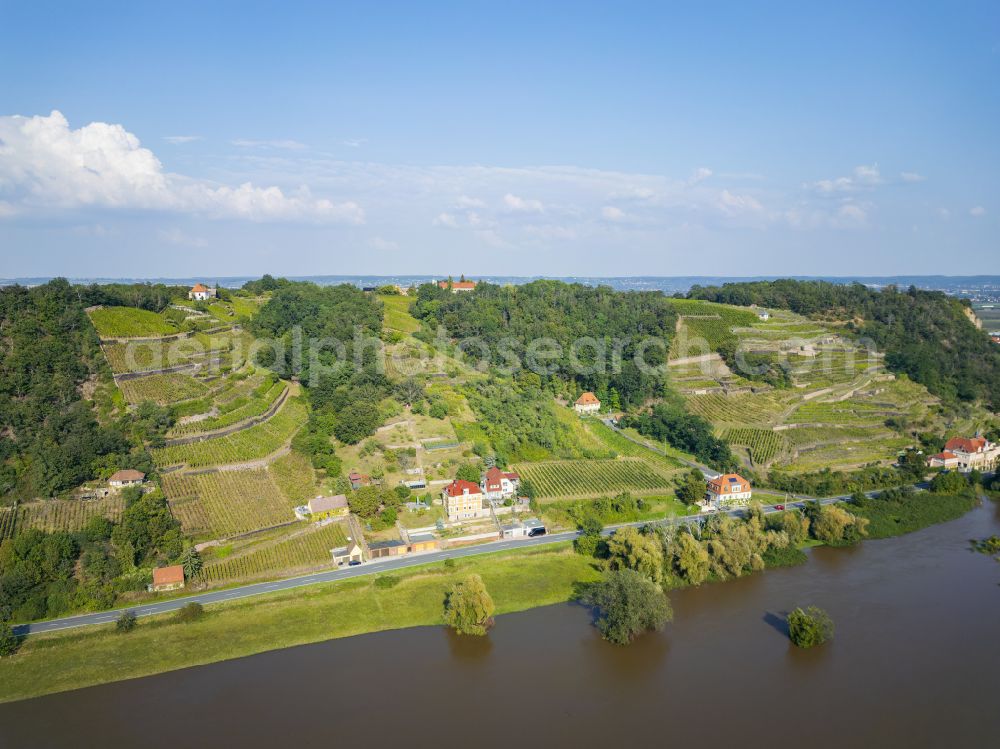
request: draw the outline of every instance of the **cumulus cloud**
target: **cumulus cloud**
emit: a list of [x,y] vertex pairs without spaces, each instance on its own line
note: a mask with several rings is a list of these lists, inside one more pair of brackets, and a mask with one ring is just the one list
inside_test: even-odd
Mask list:
[[871,188],[882,183],[880,171],[877,165],[862,165],[855,167],[851,175],[832,179],[820,180],[811,184],[812,188],[821,194],[848,193]]
[[981,205],[977,205],[969,210],[969,214],[974,217],[980,217],[985,216],[987,212],[985,208]]
[[544,206],[540,201],[533,199],[526,199],[507,192],[503,199],[504,204],[507,209],[513,212],[530,213],[541,213],[545,210]]
[[607,206],[603,206],[601,210],[601,214],[604,219],[611,221],[622,221],[626,219],[626,213],[618,207],[609,205]]
[[248,181],[236,186],[220,185],[167,172],[152,151],[141,146],[139,139],[120,125],[95,122],[74,130],[60,112],[54,110],[49,116],[0,116],[0,216],[89,208],[164,211],[201,215],[212,218],[240,218],[255,221],[297,221],[363,224],[364,212],[356,202],[334,203],[327,199],[315,198],[305,186],[287,194],[278,187],[259,187]]
[[713,172],[712,170],[706,167],[700,167],[694,171],[688,182],[690,185],[695,185],[700,183],[712,176]]

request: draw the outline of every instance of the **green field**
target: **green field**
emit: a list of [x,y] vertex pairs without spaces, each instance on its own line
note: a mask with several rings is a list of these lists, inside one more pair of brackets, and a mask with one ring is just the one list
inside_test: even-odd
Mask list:
[[383,303],[384,319],[383,325],[387,329],[409,334],[419,330],[421,326],[419,322],[409,314],[409,307],[412,301],[411,297],[399,295],[379,295],[379,300]]
[[787,448],[787,443],[781,434],[768,429],[740,428],[724,430],[722,437],[732,445],[745,447],[748,451],[752,461],[756,465],[764,465],[783,452]]
[[89,316],[99,336],[103,338],[129,337],[156,337],[170,335],[180,332],[178,327],[164,315],[150,311],[132,307],[115,307],[100,307],[90,311]]
[[127,402],[131,404],[138,404],[148,400],[161,405],[168,405],[180,401],[198,398],[210,391],[207,385],[190,375],[182,373],[170,373],[153,375],[120,381],[119,386]]
[[201,574],[206,582],[213,583],[252,579],[271,576],[279,572],[283,575],[299,569],[333,564],[330,550],[346,543],[345,523],[332,523],[321,528],[310,529],[289,539],[263,545],[244,554],[231,556],[217,562],[206,564]]
[[180,523],[185,534],[192,536],[228,537],[288,522],[296,519],[292,510],[293,503],[283,494],[266,469],[229,471],[196,475],[176,473],[164,474],[163,489],[174,515]]
[[151,450],[154,460],[158,466],[186,465],[193,468],[206,466],[232,464],[263,459],[269,456],[285,445],[306,421],[307,409],[299,398],[289,397],[275,415],[266,421],[230,435],[208,439],[194,444],[171,446]]
[[0,701],[14,700],[230,659],[270,650],[369,632],[441,623],[443,594],[450,586],[470,573],[481,574],[500,614],[572,600],[580,583],[598,579],[593,560],[574,553],[568,543],[555,546],[461,559],[451,569],[436,563],[393,572],[399,583],[388,589],[375,587],[372,576],[209,606],[205,618],[191,624],[176,623],[172,615],[140,620],[136,629],[126,637],[116,633],[111,625],[29,637],[14,657],[0,659]]
[[119,520],[124,509],[124,501],[118,494],[103,498],[87,500],[74,499],[70,500],[44,499],[18,505],[16,509],[12,507],[0,508],[0,541],[31,528],[49,532],[73,532],[82,530],[91,518],[99,515],[112,520]]
[[286,383],[276,379],[268,378],[262,382],[247,395],[241,395],[225,401],[215,400],[218,415],[192,422],[176,425],[168,432],[168,437],[191,435],[221,429],[262,415],[270,409],[286,389]]
[[315,479],[315,472],[309,459],[295,452],[290,453],[277,459],[269,465],[268,470],[273,480],[283,495],[296,504],[304,503],[317,495],[318,491]]
[[655,469],[642,458],[622,458],[597,460],[568,460],[518,464],[515,468],[523,479],[527,479],[536,490],[538,500],[581,497],[591,497],[628,491],[636,493],[651,493],[668,491],[671,485],[665,474]]

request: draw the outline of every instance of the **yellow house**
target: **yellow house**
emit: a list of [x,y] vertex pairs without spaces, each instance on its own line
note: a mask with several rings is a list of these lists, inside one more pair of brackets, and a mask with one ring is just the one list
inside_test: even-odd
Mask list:
[[345,495],[337,495],[328,497],[320,496],[310,499],[307,505],[313,521],[321,520],[332,517],[342,517],[347,515],[349,511],[348,502]]

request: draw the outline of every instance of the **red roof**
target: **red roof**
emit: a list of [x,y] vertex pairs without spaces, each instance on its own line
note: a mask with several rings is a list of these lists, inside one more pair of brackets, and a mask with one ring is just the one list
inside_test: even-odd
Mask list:
[[184,571],[182,565],[174,565],[166,567],[154,569],[153,574],[153,583],[154,587],[162,585],[184,583]]
[[461,496],[467,492],[470,495],[482,493],[479,485],[471,481],[456,479],[446,486],[444,490],[449,497],[456,497]]
[[191,289],[191,293],[204,292],[210,290],[201,283],[196,283]]
[[[452,281],[451,285],[453,289],[457,289],[470,290],[476,287],[476,281]],[[448,288],[448,281],[439,281],[438,286],[443,289]]]
[[944,451],[931,457],[934,458],[945,460],[957,459],[956,455],[948,451]]
[[967,453],[975,453],[985,449],[987,442],[984,438],[980,437],[971,438],[956,437],[947,441],[945,447],[946,451],[954,451],[956,450]]
[[717,494],[742,492],[751,491],[750,483],[745,479],[737,474],[730,474],[722,475],[707,482],[707,489]]
[[139,471],[132,469],[124,469],[116,472],[110,476],[109,481],[140,481],[144,480],[145,474]]
[[587,391],[582,394],[576,401],[576,405],[600,405],[599,399],[595,396],[593,392]]

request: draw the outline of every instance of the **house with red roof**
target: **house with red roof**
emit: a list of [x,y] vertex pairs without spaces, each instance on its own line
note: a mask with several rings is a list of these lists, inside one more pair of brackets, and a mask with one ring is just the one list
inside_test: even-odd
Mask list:
[[209,299],[213,299],[217,297],[217,288],[210,288],[200,283],[196,283],[188,292],[188,296],[189,300],[201,301],[205,301]]
[[[946,442],[944,452],[928,459],[928,465],[933,468],[938,461],[942,463],[939,467],[954,467],[961,471],[969,471],[973,470],[986,471],[994,469],[1000,459],[1000,446],[990,442],[984,437],[978,435],[972,438],[956,437],[950,439]],[[954,464],[947,466],[943,465],[943,456],[947,454],[954,455]]]
[[171,566],[153,569],[153,580],[151,588],[153,592],[169,591],[179,589],[185,587],[185,579],[183,565],[175,565]]
[[455,281],[450,279],[438,282],[438,287],[442,289],[448,289],[450,284],[452,293],[469,292],[475,289],[477,284],[475,281],[467,281],[463,276],[461,280]]
[[601,407],[601,401],[595,396],[593,392],[587,391],[582,394],[574,403],[574,410],[580,414],[590,414],[599,412]]
[[145,474],[139,471],[132,469],[124,469],[114,473],[109,477],[108,482],[111,487],[116,489],[131,486],[141,485],[144,482]]
[[943,452],[928,457],[926,461],[927,466],[931,468],[941,468],[950,469],[958,467],[958,457],[953,453],[949,451],[941,451]]
[[475,518],[489,514],[489,508],[484,506],[484,494],[479,485],[471,481],[456,479],[442,489],[442,501],[450,521]]
[[749,481],[737,474],[732,473],[721,475],[708,481],[706,486],[705,505],[713,507],[718,507],[726,505],[748,505],[752,496],[752,488]]
[[505,472],[494,466],[489,469],[483,474],[480,486],[487,500],[503,500],[515,497],[519,486],[520,480],[519,474],[512,472]]

